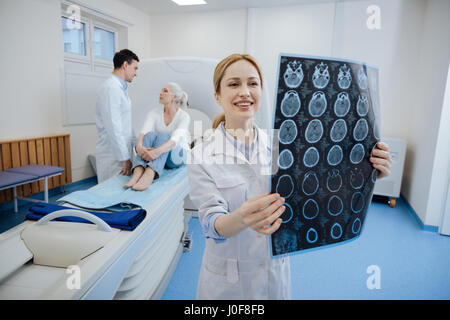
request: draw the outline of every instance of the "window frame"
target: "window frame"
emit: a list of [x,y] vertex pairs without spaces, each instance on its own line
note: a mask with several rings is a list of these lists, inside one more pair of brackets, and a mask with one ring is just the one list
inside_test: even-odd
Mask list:
[[[89,28],[89,20],[82,16],[80,20],[85,26],[84,30],[85,48],[86,55],[82,55],[64,51],[64,47],[63,47],[64,59],[67,60],[74,62],[80,62],[86,64],[90,63],[90,56],[89,58],[90,52],[90,34],[91,33],[87,32]],[[64,17],[68,19],[70,19],[70,15],[64,12],[62,12],[61,17],[61,21],[63,16]],[[64,46],[64,42],[61,45]],[[62,29],[62,24],[61,27]]]
[[95,44],[94,37],[95,27],[111,32],[114,34],[114,53],[117,52],[119,38],[118,35],[119,31],[115,28],[111,26],[94,19],[92,19],[91,29],[92,57],[94,63],[97,64],[104,66],[110,66],[113,62],[112,60],[108,60],[95,57]]
[[[113,26],[108,24],[104,22],[105,18],[101,21],[95,17],[90,16],[89,14],[85,14],[81,13],[80,20],[85,26],[84,31],[85,45],[86,55],[81,55],[64,51],[63,43],[62,48],[64,56],[64,61],[76,62],[91,66],[91,71],[95,71],[95,66],[106,67],[113,67],[113,61],[99,58],[95,57],[95,52],[94,29],[96,27],[114,33],[114,53],[118,51],[119,34],[119,30]],[[61,20],[63,16],[64,17],[70,19],[70,15],[61,7]],[[111,21],[111,25],[115,23]],[[62,30],[62,24],[61,27]]]
[[[80,19],[85,25],[86,55],[82,56],[77,54],[65,52],[61,34],[61,49],[62,66],[60,70],[61,82],[61,98],[63,125],[64,127],[95,124],[95,104],[97,85],[110,76],[113,69],[113,61],[103,59],[95,57],[94,28],[97,27],[114,33],[114,51],[117,52],[121,48],[128,48],[128,30],[133,24],[110,14],[88,4],[83,0],[60,0],[60,8],[59,17],[73,18],[75,13],[80,15]],[[80,12],[74,12],[70,6],[77,6]],[[73,95],[72,92],[83,92],[83,95]],[[74,112],[82,116],[73,116]],[[62,24],[60,24],[60,29],[62,35]],[[81,103],[83,108],[79,107]]]

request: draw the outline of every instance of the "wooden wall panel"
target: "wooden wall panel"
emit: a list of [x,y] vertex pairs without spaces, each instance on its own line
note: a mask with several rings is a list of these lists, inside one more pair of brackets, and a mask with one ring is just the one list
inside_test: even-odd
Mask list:
[[[0,160],[2,162],[3,170],[4,170],[8,169],[12,167],[11,160],[11,144],[7,143],[9,144],[3,144],[1,145],[2,153],[2,157]],[[13,199],[13,194],[12,189],[8,189],[0,191],[0,193],[4,193],[5,198],[4,199],[5,202],[10,201]]]
[[[51,165],[61,167],[65,169],[61,176],[54,177],[48,180],[48,185],[50,189],[68,184],[72,182],[72,178],[70,152],[70,134],[58,135],[8,141],[0,141],[0,171],[15,167],[31,164]],[[17,192],[19,196],[29,196],[44,191],[44,181],[40,181],[17,187]],[[13,200],[12,188],[0,191],[0,203],[8,202]]]

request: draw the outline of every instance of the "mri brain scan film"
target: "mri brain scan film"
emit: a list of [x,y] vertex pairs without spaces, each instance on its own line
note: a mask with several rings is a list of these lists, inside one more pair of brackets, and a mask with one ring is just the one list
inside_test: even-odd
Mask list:
[[372,198],[377,172],[369,161],[370,154],[379,139],[378,68],[360,62],[330,58],[280,54],[278,68],[273,127],[276,131],[279,147],[276,173],[271,176],[271,192],[277,192],[285,198],[286,209],[281,217],[283,221],[280,228],[271,236],[271,253],[273,257],[297,253],[343,243],[357,238],[361,234],[368,209]]

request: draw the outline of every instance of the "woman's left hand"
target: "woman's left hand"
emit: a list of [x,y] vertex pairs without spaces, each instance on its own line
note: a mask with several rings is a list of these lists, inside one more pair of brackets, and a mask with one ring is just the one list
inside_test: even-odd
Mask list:
[[389,147],[386,143],[382,142],[378,142],[375,149],[373,149],[372,154],[369,160],[372,163],[373,167],[379,170],[378,179],[388,176],[390,172],[392,161],[390,156]]
[[159,157],[160,155],[160,153],[158,149],[152,148],[146,148],[142,157],[145,161],[152,161]]

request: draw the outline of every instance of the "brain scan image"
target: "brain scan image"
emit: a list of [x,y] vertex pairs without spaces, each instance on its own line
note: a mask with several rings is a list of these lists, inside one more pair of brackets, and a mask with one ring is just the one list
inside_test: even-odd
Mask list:
[[353,189],[359,189],[363,187],[365,181],[364,180],[364,175],[363,171],[357,168],[353,168],[355,169],[351,169],[350,173],[349,182]]
[[284,73],[284,79],[285,83],[288,88],[294,88],[298,87],[301,83],[303,79],[304,75],[303,76],[302,64],[297,61],[294,60],[288,64],[285,72]]
[[378,68],[356,61],[288,54],[280,54],[279,58],[275,92],[275,105],[273,127],[277,132],[280,154],[274,154],[279,168],[270,177],[270,189],[284,197],[286,209],[282,216],[282,223],[277,231],[269,237],[272,258],[320,249],[358,239],[364,227],[378,173],[369,161],[369,157],[381,135],[378,89]]
[[323,126],[321,121],[317,119],[314,119],[309,122],[305,131],[305,137],[307,142],[310,143],[314,143],[318,142],[321,138],[323,134]]
[[346,116],[350,109],[350,100],[347,92],[340,92],[337,96],[336,100],[334,104],[334,111],[337,117],[342,117]]
[[339,68],[339,71],[337,81],[338,84],[341,89],[348,89],[350,86],[352,80],[351,71],[347,66],[345,63],[344,65]]
[[315,66],[314,75],[313,73],[312,81],[314,85],[317,89],[322,89],[326,87],[330,79],[330,75],[328,71],[328,66],[322,62],[321,63]]
[[327,161],[330,166],[335,166],[339,164],[342,160],[343,158],[343,154],[342,147],[338,145],[335,145],[330,148],[330,149],[327,156]]
[[287,169],[291,167],[294,161],[294,158],[292,152],[288,149],[284,149],[284,150],[280,152],[278,160],[278,166],[282,169]]
[[358,234],[360,232],[361,226],[361,220],[359,218],[355,218],[352,223],[352,225],[351,230],[353,234]]
[[338,192],[341,187],[343,182],[342,177],[338,169],[333,169],[329,171],[328,172],[327,176],[326,185],[327,189],[332,193]]
[[309,168],[313,167],[319,162],[320,156],[318,149],[314,147],[311,147],[307,149],[304,155],[303,160],[304,165]]
[[356,106],[357,112],[360,117],[362,117],[366,116],[369,111],[369,107],[368,103],[367,96],[363,95],[361,95],[358,97],[358,101]]
[[278,180],[278,182],[276,188],[276,192],[280,194],[280,196],[284,197],[285,198],[289,198],[292,194],[294,190],[294,184],[291,176],[287,174],[281,176]]
[[373,169],[371,177],[372,183],[375,184],[377,178],[378,172],[376,169]]
[[309,228],[306,234],[306,241],[311,244],[317,242],[318,238],[318,234],[316,229],[312,227],[310,228]]
[[342,199],[337,195],[333,195],[329,198],[328,203],[328,213],[333,216],[336,216],[342,213],[344,206]]
[[315,117],[319,117],[326,111],[327,105],[327,101],[324,92],[320,91],[316,91],[313,95],[309,103],[309,112],[311,116]]
[[366,119],[362,118],[357,121],[353,131],[353,136],[356,141],[363,141],[367,136],[369,129],[368,124]]
[[302,182],[302,191],[305,195],[309,196],[313,195],[318,191],[319,185],[319,180],[316,173],[311,171],[310,171],[306,173]]
[[363,194],[360,192],[356,192],[352,195],[351,202],[351,210],[355,213],[359,213],[364,207],[364,202],[365,202]]
[[331,228],[330,235],[334,240],[339,239],[342,235],[343,231],[341,226],[338,222],[334,223],[332,227]]
[[360,89],[362,89],[364,90],[368,88],[368,81],[367,76],[363,68],[360,68],[358,72],[358,82]]
[[365,153],[364,147],[362,144],[358,143],[353,146],[350,153],[350,160],[352,164],[358,164],[363,160]]
[[284,116],[288,118],[296,115],[300,109],[301,106],[301,102],[299,96],[297,92],[293,90],[287,91],[281,103],[281,111]]
[[378,123],[376,122],[375,121],[373,128],[373,133],[374,137],[378,140],[380,140],[380,127]]
[[286,207],[286,208],[282,215],[280,216],[282,220],[282,223],[287,223],[292,219],[293,215],[293,210],[291,206],[287,203],[282,204]]
[[278,137],[279,141],[283,144],[289,144],[293,142],[297,135],[297,127],[296,123],[292,120],[285,120],[280,127],[278,133]]
[[304,218],[310,220],[316,218],[319,213],[319,206],[316,200],[315,200],[311,198],[306,200],[303,206],[302,211]]
[[330,138],[332,142],[341,142],[345,137],[347,133],[347,125],[344,119],[339,119],[335,120],[330,131]]

